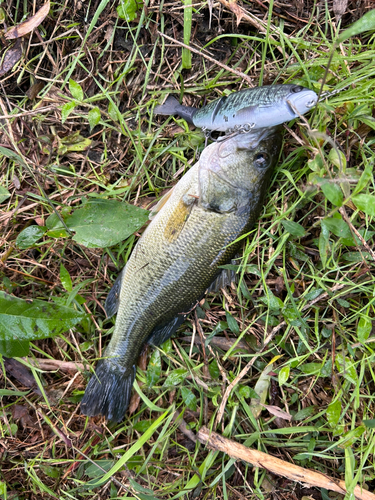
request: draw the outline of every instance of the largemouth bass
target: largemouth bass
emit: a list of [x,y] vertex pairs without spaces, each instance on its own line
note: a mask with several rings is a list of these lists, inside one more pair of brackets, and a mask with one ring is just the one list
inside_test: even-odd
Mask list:
[[199,160],[181,179],[166,198],[161,203],[161,207],[135,247],[126,265],[109,294],[106,303],[107,315],[111,316],[118,310],[114,332],[103,359],[99,361],[95,373],[90,380],[81,403],[82,413],[91,416],[100,414],[113,421],[119,421],[123,419],[129,403],[139,355],[145,343],[159,345],[170,337],[186,317],[187,313],[205,293],[222,271],[219,266],[228,263],[237,251],[239,243],[233,244],[240,235],[248,232],[258,217],[267,188],[270,175],[279,155],[281,144],[281,131],[277,128],[235,135],[210,145],[203,151]]
[[310,110],[316,105],[318,97],[314,91],[298,85],[286,84],[252,88],[233,93],[228,96],[224,96],[211,102],[202,108],[197,108],[180,105],[174,97],[169,96],[163,104],[155,107],[154,113],[161,115],[178,115],[197,127],[210,131],[231,132],[241,127],[249,130],[276,126],[296,118]]

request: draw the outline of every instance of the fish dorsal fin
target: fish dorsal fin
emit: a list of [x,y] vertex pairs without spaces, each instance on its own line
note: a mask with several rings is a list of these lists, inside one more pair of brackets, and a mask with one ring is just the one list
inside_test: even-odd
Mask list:
[[162,196],[155,206],[151,208],[151,211],[149,216],[149,220],[150,220],[154,219],[156,215],[163,207],[169,199],[171,196],[174,189],[174,187],[173,187]]
[[120,299],[120,293],[122,285],[123,278],[125,273],[124,273],[126,266],[125,266],[118,276],[111,289],[106,299],[104,307],[106,312],[107,318],[111,318],[115,314],[117,313],[119,307]]

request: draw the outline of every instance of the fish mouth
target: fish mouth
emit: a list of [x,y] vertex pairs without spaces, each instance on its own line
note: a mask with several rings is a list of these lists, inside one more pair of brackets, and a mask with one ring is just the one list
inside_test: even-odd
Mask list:
[[315,95],[311,96],[311,93],[310,96],[304,96],[303,99],[301,95],[298,99],[287,99],[286,102],[289,108],[292,113],[293,117],[301,116],[309,110],[313,108],[317,103],[317,96]]

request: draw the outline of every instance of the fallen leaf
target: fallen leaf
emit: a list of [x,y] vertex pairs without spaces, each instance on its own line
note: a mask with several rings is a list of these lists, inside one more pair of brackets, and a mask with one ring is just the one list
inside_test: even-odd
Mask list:
[[48,14],[50,9],[50,0],[48,0],[47,3],[42,6],[36,13],[36,14],[25,21],[17,25],[10,28],[4,35],[6,39],[14,39],[19,38],[29,33],[34,29],[39,26]]
[[7,49],[3,57],[2,56],[2,61],[0,65],[0,76],[4,75],[14,67],[17,62],[21,59],[22,55],[22,44],[20,40],[17,40],[15,44]]
[[273,405],[267,405],[259,403],[264,407],[264,408],[268,410],[271,414],[276,416],[282,419],[290,421],[292,419],[292,415],[291,415],[278,407]]
[[34,83],[26,92],[27,97],[31,100],[35,99],[40,91],[44,88],[44,82],[38,81]]

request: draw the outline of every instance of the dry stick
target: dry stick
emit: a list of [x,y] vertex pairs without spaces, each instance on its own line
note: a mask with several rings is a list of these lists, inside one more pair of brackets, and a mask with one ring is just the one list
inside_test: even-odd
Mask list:
[[[300,467],[262,452],[249,448],[232,440],[226,438],[215,432],[210,432],[207,427],[202,427],[197,434],[197,438],[202,444],[206,444],[209,448],[223,452],[234,458],[243,460],[254,465],[254,466],[263,468],[273,473],[287,478],[297,482],[311,485],[333,491],[343,494],[347,493],[344,481],[335,479],[321,473]],[[357,500],[375,500],[375,494],[356,486],[353,492]]]
[[[263,345],[260,349],[256,354],[247,364],[235,378],[227,387],[220,405],[215,421],[215,428],[222,419],[227,401],[232,390],[239,382],[248,372],[257,359],[263,352],[279,330],[287,325],[286,321],[282,321],[281,323],[274,328],[266,338]],[[306,310],[318,301],[323,299],[329,296],[327,291],[319,296],[311,301],[302,308],[302,311]],[[330,291],[332,292],[343,288],[346,284],[336,284]]]
[[216,64],[227,71],[232,73],[245,80],[249,85],[254,86],[250,77],[239,71],[224,64],[199,50],[196,49],[172,38],[159,31],[156,32],[163,37],[174,43],[191,51]]
[[357,229],[355,228],[350,219],[346,211],[344,206],[341,206],[339,210],[344,220],[346,221],[350,228],[355,234],[359,239],[368,252],[370,253],[373,260],[375,261],[375,253],[364,239]]
[[[219,0],[220,3],[227,8],[236,15],[237,21],[237,26],[239,25],[242,19],[246,20],[262,33],[267,35],[267,23],[260,21],[257,17],[250,13],[246,11],[235,2],[236,1]],[[276,48],[278,49],[280,53],[284,55],[282,47],[278,44]],[[268,32],[268,38],[274,42],[279,43],[271,36]],[[275,31],[276,27],[273,25],[269,26]]]

